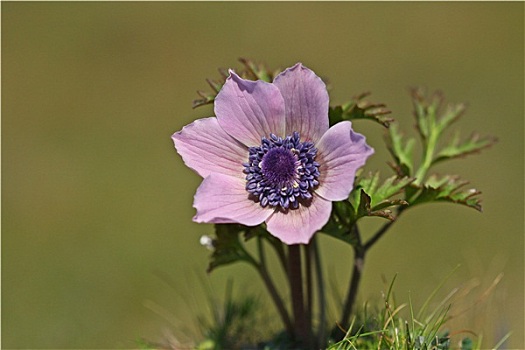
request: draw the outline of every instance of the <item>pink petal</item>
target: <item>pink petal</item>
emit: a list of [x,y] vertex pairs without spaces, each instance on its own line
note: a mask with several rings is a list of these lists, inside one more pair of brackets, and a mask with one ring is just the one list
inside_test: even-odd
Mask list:
[[319,230],[326,224],[329,219],[332,207],[331,202],[314,195],[313,199],[309,207],[301,206],[297,209],[293,210],[288,210],[287,212],[277,211],[267,220],[267,230],[276,237],[286,244],[307,244],[315,232]]
[[274,211],[269,208],[264,208],[259,204],[248,198],[248,193],[245,189],[245,181],[242,179],[221,174],[212,174],[205,178],[197,190],[194,199],[194,206],[197,212],[193,220],[200,223],[237,223],[250,226],[258,225],[266,220]]
[[329,99],[325,84],[314,72],[298,63],[294,66],[285,70],[275,78],[274,83],[280,90],[284,98],[286,118],[286,135],[290,134],[295,131],[299,132],[302,140],[307,140],[315,142],[319,140],[329,127],[328,115],[329,105]]
[[367,158],[373,154],[374,150],[366,144],[365,136],[353,131],[351,127],[351,122],[347,121],[343,121],[331,127],[323,136],[316,146],[318,149],[318,155],[316,159],[320,164],[319,172],[320,170],[319,186],[314,192],[328,200],[333,201],[344,200],[348,197],[352,189],[356,171],[365,164]]
[[226,133],[220,126],[216,118],[212,117],[197,120],[186,126],[180,131],[172,135],[173,140],[178,153],[181,155],[186,165],[198,173],[200,176],[205,177],[213,173],[219,173],[244,178],[243,170],[244,168],[242,164],[248,160],[248,151],[246,147]]
[[215,113],[222,128],[229,134],[247,146],[253,146],[260,145],[262,136],[268,137],[271,132],[284,138],[285,125],[284,108],[284,100],[278,88],[272,84],[261,81],[251,81],[242,79],[231,70],[230,74],[215,100]]

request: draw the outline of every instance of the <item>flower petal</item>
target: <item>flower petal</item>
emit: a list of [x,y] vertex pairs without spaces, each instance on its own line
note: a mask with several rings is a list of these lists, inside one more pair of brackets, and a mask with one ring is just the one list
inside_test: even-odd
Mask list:
[[329,97],[324,83],[314,72],[298,63],[297,64],[281,73],[275,78],[274,83],[279,89],[284,97],[286,120],[286,134],[290,134],[295,131],[299,132],[303,140],[307,140],[315,142],[319,140],[329,127],[328,115],[329,105]]
[[332,207],[331,202],[314,195],[312,202],[309,206],[300,205],[298,209],[288,210],[287,212],[277,211],[267,220],[267,230],[276,237],[286,244],[307,244],[315,232],[319,230],[326,224],[329,219]]
[[274,211],[269,208],[264,208],[259,204],[248,198],[248,193],[245,189],[245,181],[242,179],[221,174],[212,174],[203,180],[195,195],[193,205],[197,212],[193,220],[200,223],[237,223],[250,226],[258,225],[266,220]]
[[182,157],[185,164],[196,172],[204,178],[213,173],[219,173],[244,178],[243,169],[243,162],[247,161],[248,157],[248,151],[246,147],[226,133],[220,126],[216,117],[200,119],[186,126],[180,131],[172,135],[172,139],[178,152]]
[[263,136],[268,137],[271,132],[284,138],[285,125],[284,108],[284,100],[278,88],[272,84],[261,81],[251,81],[242,79],[231,70],[230,74],[215,100],[215,113],[222,128],[229,134],[247,146],[252,146],[259,145]]
[[333,201],[344,200],[348,197],[352,189],[356,171],[365,164],[367,158],[373,154],[374,150],[366,144],[365,136],[353,131],[349,121],[343,121],[331,127],[323,136],[316,146],[318,150],[318,155],[316,160],[320,163],[320,169],[319,186],[314,192],[328,200]]

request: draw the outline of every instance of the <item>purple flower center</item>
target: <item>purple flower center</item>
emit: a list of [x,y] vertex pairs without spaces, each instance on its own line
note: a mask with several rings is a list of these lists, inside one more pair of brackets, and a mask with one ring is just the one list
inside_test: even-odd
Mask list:
[[297,159],[293,153],[289,150],[281,147],[277,147],[269,150],[263,157],[260,163],[263,176],[268,182],[285,186],[295,179],[297,164]]
[[260,147],[249,147],[249,161],[243,164],[247,182],[246,189],[252,199],[260,203],[263,208],[267,206],[296,209],[301,204],[307,204],[312,197],[312,192],[319,184],[319,164],[314,160],[318,152],[311,141],[301,142],[299,133],[295,132],[283,139],[271,133],[269,140],[263,136]]

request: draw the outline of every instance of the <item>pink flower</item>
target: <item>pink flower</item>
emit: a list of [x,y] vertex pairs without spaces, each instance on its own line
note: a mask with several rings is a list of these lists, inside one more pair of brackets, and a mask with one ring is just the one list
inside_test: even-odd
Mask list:
[[236,223],[253,226],[266,222],[267,230],[286,244],[308,243],[313,234],[326,224],[330,216],[332,206],[331,201],[346,200],[352,190],[355,173],[375,151],[366,144],[364,136],[353,131],[349,121],[343,121],[329,128],[328,114],[329,99],[325,84],[314,72],[299,63],[278,75],[272,83],[244,80],[232,71],[215,100],[214,109],[216,116],[197,120],[172,136],[176,148],[187,166],[204,178],[195,195],[194,204],[197,212],[193,220],[197,222],[214,223]]

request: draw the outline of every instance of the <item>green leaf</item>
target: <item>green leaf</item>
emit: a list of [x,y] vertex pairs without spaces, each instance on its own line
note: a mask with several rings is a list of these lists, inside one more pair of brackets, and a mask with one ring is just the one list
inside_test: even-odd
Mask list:
[[479,134],[474,133],[467,139],[462,142],[460,140],[459,133],[456,133],[454,137],[449,145],[440,150],[433,161],[433,164],[437,163],[444,160],[467,156],[471,154],[478,153],[482,150],[486,148],[490,147],[497,142],[496,138],[488,136],[484,137],[480,137]]
[[359,218],[366,216],[371,216],[371,205],[370,207],[371,202],[371,198],[362,188],[359,192],[360,196],[359,204],[357,207],[357,213],[356,217]]
[[389,220],[394,221],[396,217],[393,214],[391,210],[384,209],[397,204],[397,205],[406,204],[405,202],[392,201],[387,205],[376,208],[371,208],[371,197],[362,189],[358,190],[360,191],[355,191],[359,193],[359,198],[358,205],[356,210],[355,219],[356,221],[360,218],[367,216],[373,216],[382,217]]
[[412,176],[414,172],[413,151],[415,143],[415,138],[410,138],[405,142],[403,139],[403,134],[399,132],[396,124],[392,124],[389,129],[387,144],[388,149],[393,157],[395,163],[390,164],[399,176]]
[[449,202],[464,205],[480,211],[482,210],[481,204],[481,200],[478,196],[481,192],[475,189],[462,189],[468,182],[460,179],[456,176],[446,175],[448,176],[439,177],[436,175],[432,175],[423,186],[417,186],[418,190],[414,198],[409,200],[411,206],[424,203],[440,201]]
[[380,185],[380,181],[379,172],[374,173],[369,173],[367,177],[360,178],[351,195],[350,200],[356,210],[355,215],[355,220],[365,216],[376,216],[385,218],[392,221],[396,219],[392,211],[385,209],[394,206],[405,206],[409,203],[402,199],[392,198],[412,183],[413,179],[408,177],[403,177],[393,176],[387,179]]
[[216,239],[213,240],[213,244],[214,250],[211,256],[211,260],[208,267],[207,272],[210,272],[220,266],[227,265],[239,261],[251,261],[251,257],[246,252],[240,240],[240,234],[245,231],[245,227],[237,224],[215,224],[215,229]]
[[452,104],[448,104],[445,108],[444,103],[444,95],[438,90],[428,97],[423,89],[419,88],[411,89],[411,93],[414,109],[414,114],[416,118],[416,125],[422,139],[426,141],[434,134],[439,135],[448,127],[462,116],[466,110],[466,106],[464,103]]
[[420,88],[415,88],[411,90],[411,94],[416,122],[417,129],[420,135],[423,140],[428,140],[432,132],[436,125],[437,116],[436,115],[440,106],[443,101],[443,97],[440,92],[436,92],[427,98],[424,90]]
[[[269,71],[264,65],[255,63],[249,59],[243,58],[238,58],[244,67],[236,71],[237,74],[244,79],[255,80],[263,80],[267,82],[273,81],[273,77],[278,73]],[[200,98],[193,101],[192,108],[195,108],[214,103],[215,98],[225,82],[229,74],[227,70],[223,69],[218,69],[221,76],[219,80],[206,79],[207,83],[211,87],[212,91],[208,92],[200,91],[197,92]]]
[[264,65],[255,63],[249,59],[243,58],[239,58],[239,60],[245,67],[244,71],[246,76],[245,78],[256,80],[262,80],[268,82],[272,82],[275,75],[275,73],[270,72]]
[[[466,140],[461,142],[458,133],[452,140],[450,144],[440,150],[439,147],[440,141],[446,129],[464,114],[466,107],[463,103],[445,105],[442,93],[436,92],[427,97],[425,93],[422,89],[412,89],[411,92],[414,109],[414,113],[416,120],[416,126],[421,138],[423,147],[422,154],[422,159],[418,168],[413,174],[415,178],[414,184],[419,186],[424,183],[428,172],[433,165],[443,160],[455,158],[478,152],[483,149],[492,145],[496,140],[490,137],[480,138],[476,133]],[[394,168],[399,174],[404,172],[402,157],[407,153],[395,139],[398,135],[395,132],[391,132],[393,143],[392,152],[396,161]]]
[[401,203],[408,204],[401,200],[393,200],[390,198],[399,193],[414,180],[409,177],[402,177],[394,176],[387,178],[379,187],[379,171],[373,174],[369,173],[368,177],[360,179],[358,186],[362,188],[371,198],[370,205],[372,210],[382,209],[383,208]]
[[192,108],[196,108],[202,106],[213,103],[215,98],[217,94],[212,92],[212,93],[201,91],[197,91],[197,94],[202,98],[193,100],[192,104]]
[[329,120],[331,126],[341,121],[350,120],[348,121],[359,119],[371,120],[380,124],[388,128],[393,119],[385,116],[391,113],[384,104],[371,103],[363,99],[370,94],[368,93],[362,93],[347,103],[341,106],[329,107]]

